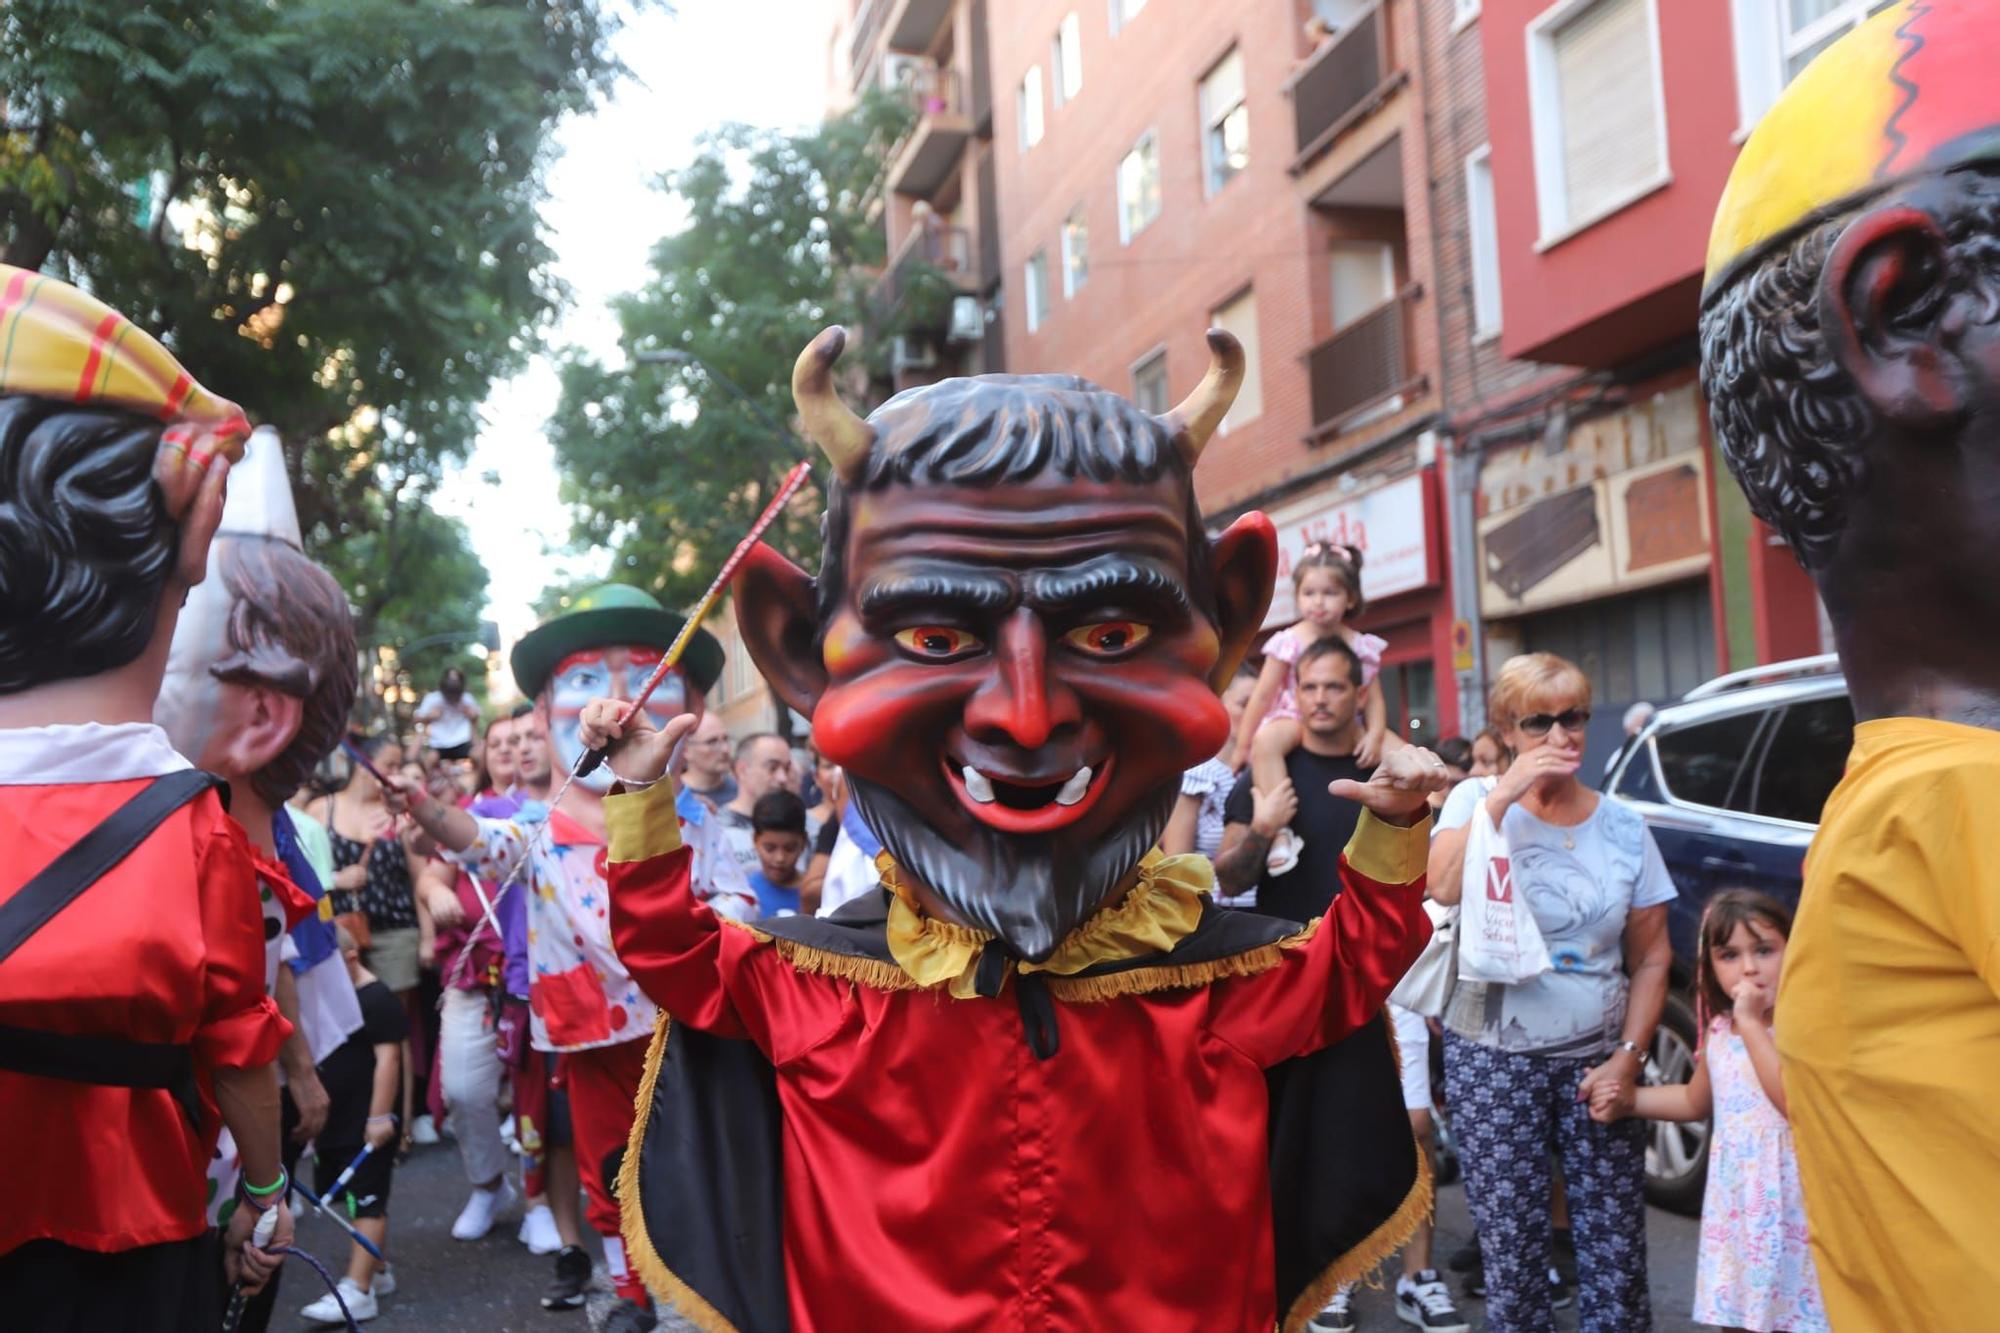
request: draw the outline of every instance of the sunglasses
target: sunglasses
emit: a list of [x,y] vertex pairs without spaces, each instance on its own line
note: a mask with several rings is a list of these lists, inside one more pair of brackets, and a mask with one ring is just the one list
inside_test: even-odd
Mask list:
[[1520,731],[1531,736],[1543,736],[1559,723],[1569,733],[1574,735],[1588,725],[1592,715],[1589,709],[1572,708],[1556,714],[1539,713],[1522,717],[1517,724]]

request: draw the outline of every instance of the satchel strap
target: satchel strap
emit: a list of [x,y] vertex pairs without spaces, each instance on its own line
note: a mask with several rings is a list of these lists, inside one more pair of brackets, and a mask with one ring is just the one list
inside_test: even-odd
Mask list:
[[222,779],[198,769],[183,769],[157,777],[46,866],[0,907],[0,963],[8,958],[52,918],[113,869],[152,834],[167,817],[209,789],[225,787]]

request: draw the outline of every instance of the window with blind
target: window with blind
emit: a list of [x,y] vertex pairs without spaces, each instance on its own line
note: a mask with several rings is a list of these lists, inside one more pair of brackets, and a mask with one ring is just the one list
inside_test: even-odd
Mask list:
[[1146,0],[1109,0],[1109,33],[1115,37],[1125,25],[1131,22],[1145,6]]
[[1206,194],[1212,197],[1248,165],[1248,131],[1243,63],[1240,50],[1232,48],[1200,82],[1199,109],[1203,125],[1203,146]]
[[1894,0],[1731,0],[1740,121],[1739,136],[1748,133],[1790,82],[1820,53],[1866,19],[1889,7]]
[[1466,158],[1465,164],[1474,321],[1473,338],[1484,339],[1497,335],[1501,328],[1501,292],[1496,204],[1489,147],[1483,146]]
[[1160,175],[1156,139],[1150,130],[1120,162],[1116,179],[1119,207],[1121,244],[1127,244],[1155,220],[1161,211]]
[[1044,112],[1041,68],[1037,64],[1027,70],[1017,91],[1017,121],[1019,128],[1019,147],[1024,151],[1039,143],[1044,134]]
[[1024,281],[1027,331],[1036,332],[1046,320],[1049,312],[1049,291],[1047,277],[1047,263],[1045,253],[1038,250],[1025,263]]
[[1658,55],[1657,0],[1563,0],[1530,25],[1530,86],[1541,232],[1546,244],[1607,215],[1667,181],[1665,110]]
[[1255,290],[1246,290],[1211,313],[1211,326],[1222,328],[1236,337],[1245,352],[1245,371],[1241,386],[1230,410],[1220,425],[1224,433],[1256,419],[1261,413],[1260,361]]
[[1083,85],[1081,58],[1081,30],[1078,15],[1073,11],[1064,17],[1052,42],[1052,95],[1057,109],[1078,97]]
[[1089,271],[1088,250],[1088,230],[1082,204],[1078,204],[1065,220],[1060,236],[1064,295],[1066,299],[1073,298],[1087,283]]
[[1169,408],[1167,389],[1166,364],[1165,351],[1161,348],[1133,366],[1133,402],[1143,411],[1156,415],[1164,414]]

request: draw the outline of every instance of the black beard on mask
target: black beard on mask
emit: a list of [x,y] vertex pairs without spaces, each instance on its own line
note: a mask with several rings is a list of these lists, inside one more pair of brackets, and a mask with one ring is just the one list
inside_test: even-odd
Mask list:
[[867,823],[901,867],[937,893],[967,924],[994,934],[1024,960],[1042,962],[1123,883],[1163,832],[1180,789],[1177,781],[1162,786],[1157,794],[1141,801],[1127,818],[1103,839],[1085,847],[1061,835],[1009,835],[977,823],[973,839],[965,847],[949,843],[896,793],[851,773],[847,781]]

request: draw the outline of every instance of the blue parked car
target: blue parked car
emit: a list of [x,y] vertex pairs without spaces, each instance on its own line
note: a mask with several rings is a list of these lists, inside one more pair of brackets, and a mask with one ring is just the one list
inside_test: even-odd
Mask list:
[[[1680,894],[1668,911],[1674,958],[1673,985],[1654,1045],[1647,1081],[1684,1082],[1691,1076],[1697,1034],[1687,986],[1694,973],[1697,931],[1702,908],[1714,893],[1733,886],[1761,890],[1797,909],[1803,860],[1828,796],[1840,779],[1852,741],[1854,716],[1837,658],[1829,655],[1736,672],[1704,684],[1677,702],[1660,708],[1646,728],[1620,751],[1607,772],[1603,790],[1637,810],[1649,825]],[[1657,1123],[1647,1152],[1648,1196],[1655,1203],[1689,1213],[1698,1212],[1705,1180],[1709,1126]]]

